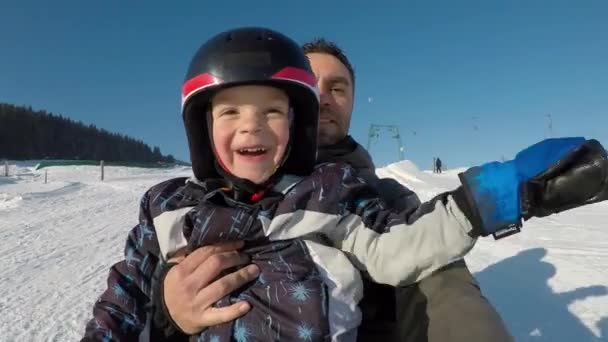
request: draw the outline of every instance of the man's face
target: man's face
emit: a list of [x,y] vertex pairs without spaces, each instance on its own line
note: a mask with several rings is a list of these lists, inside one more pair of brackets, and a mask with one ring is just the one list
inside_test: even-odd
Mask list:
[[351,78],[347,68],[336,58],[330,54],[320,53],[310,53],[306,55],[309,58],[312,69],[316,76],[320,95],[320,116],[318,136],[318,145],[321,147],[334,144],[340,141],[348,134],[353,106],[353,86]]

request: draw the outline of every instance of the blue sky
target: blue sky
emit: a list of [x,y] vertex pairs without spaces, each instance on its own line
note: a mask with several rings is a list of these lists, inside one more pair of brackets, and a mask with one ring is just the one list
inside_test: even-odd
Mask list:
[[[179,110],[180,88],[189,59],[200,44],[213,34],[236,26],[261,25],[282,31],[300,42],[321,36],[339,42],[355,65],[357,77],[356,101],[351,134],[366,147],[369,124],[394,124],[400,127],[406,158],[428,169],[434,156],[439,155],[448,167],[472,165],[505,157],[510,158],[520,149],[548,136],[549,113],[551,117],[553,136],[584,135],[608,143],[608,2],[599,0],[581,1],[283,1],[182,1],[178,2],[74,1],[24,1],[0,3],[0,101],[31,106],[132,136],[184,160],[190,160]],[[398,160],[397,145],[387,132],[370,148],[376,163],[381,165]]]

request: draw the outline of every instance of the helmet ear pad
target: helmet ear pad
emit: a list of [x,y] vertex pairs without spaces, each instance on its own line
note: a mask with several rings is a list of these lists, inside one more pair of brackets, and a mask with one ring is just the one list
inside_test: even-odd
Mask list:
[[209,108],[209,104],[201,101],[190,101],[184,105],[184,113],[183,118],[187,137],[194,176],[200,180],[207,178],[216,178],[220,176],[215,169],[215,163],[216,157],[212,150],[211,145],[212,138],[210,134],[212,128],[207,119],[207,113]]

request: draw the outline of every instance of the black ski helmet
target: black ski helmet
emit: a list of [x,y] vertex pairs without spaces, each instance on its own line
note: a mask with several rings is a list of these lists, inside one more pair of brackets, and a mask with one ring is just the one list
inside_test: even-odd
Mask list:
[[207,113],[212,95],[221,89],[236,85],[255,84],[270,85],[280,88],[288,95],[294,114],[293,127],[290,138],[290,151],[281,168],[285,174],[306,175],[313,170],[316,160],[319,99],[315,77],[308,60],[300,46],[295,41],[280,33],[266,28],[256,27],[244,27],[223,32],[214,36],[202,45],[191,60],[182,89],[182,114],[189,144],[193,173],[199,180],[220,176],[216,167],[207,122]]

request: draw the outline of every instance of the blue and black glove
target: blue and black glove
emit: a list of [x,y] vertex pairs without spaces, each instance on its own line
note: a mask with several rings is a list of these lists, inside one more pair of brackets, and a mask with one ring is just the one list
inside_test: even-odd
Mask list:
[[472,211],[474,232],[482,236],[493,234],[495,238],[505,237],[520,230],[522,219],[527,220],[532,217],[541,217],[608,199],[608,160],[606,150],[598,141],[578,137],[570,138],[547,139],[529,147],[518,153],[514,159],[503,163],[493,162],[472,168],[459,175],[465,195]]

